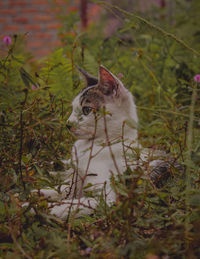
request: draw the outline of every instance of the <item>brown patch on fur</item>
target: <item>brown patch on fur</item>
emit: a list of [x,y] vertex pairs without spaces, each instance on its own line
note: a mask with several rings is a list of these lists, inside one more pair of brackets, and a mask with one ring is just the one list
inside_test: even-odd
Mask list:
[[100,91],[98,87],[93,87],[91,88],[90,88],[83,93],[80,98],[80,102],[81,106],[89,106],[97,110],[101,108],[103,103],[104,103],[104,96],[102,92]]

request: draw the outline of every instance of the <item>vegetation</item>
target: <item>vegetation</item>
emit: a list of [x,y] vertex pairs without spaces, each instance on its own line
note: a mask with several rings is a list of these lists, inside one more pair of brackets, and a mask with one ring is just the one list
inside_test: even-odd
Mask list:
[[[200,72],[200,23],[199,16],[200,4],[198,0],[191,1],[176,1],[176,8],[170,18],[167,10],[156,7],[145,13],[130,13],[119,7],[100,1],[96,2],[103,10],[98,23],[92,22],[85,32],[81,32],[78,25],[80,21],[79,13],[75,11],[66,16],[60,16],[64,26],[59,33],[62,38],[63,46],[44,59],[34,63],[29,62],[29,54],[24,52],[22,46],[23,40],[20,35],[13,36],[12,42],[5,40],[6,55],[1,57],[0,64],[0,222],[0,258],[126,258],[200,258],[200,193],[199,189],[200,181],[199,173],[200,163],[200,88],[199,77],[193,77]],[[139,136],[143,146],[161,149],[169,152],[186,170],[175,172],[169,181],[160,188],[156,188],[149,180],[145,178],[140,170],[125,173],[121,182],[115,183],[120,197],[115,207],[105,207],[104,200],[92,215],[64,222],[48,213],[47,201],[41,196],[32,194],[31,190],[47,186],[53,187],[62,183],[62,179],[48,173],[54,170],[60,171],[63,167],[62,160],[70,157],[70,151],[74,141],[65,128],[66,121],[71,111],[71,102],[76,94],[84,86],[75,67],[76,63],[92,74],[97,74],[99,64],[103,64],[115,74],[119,74],[125,86],[133,92],[137,104],[140,121]],[[110,14],[120,21],[120,26],[115,33],[105,37],[104,30]],[[31,203],[27,209],[22,208],[21,204],[27,200]],[[31,207],[35,210],[36,214],[31,214]]]

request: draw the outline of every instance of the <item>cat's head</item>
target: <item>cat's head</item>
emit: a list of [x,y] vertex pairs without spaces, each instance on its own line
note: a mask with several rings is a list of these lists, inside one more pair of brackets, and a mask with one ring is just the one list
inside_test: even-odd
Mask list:
[[[84,77],[86,82],[86,86],[75,98],[72,104],[73,109],[67,123],[67,126],[71,133],[79,139],[90,139],[94,137],[97,139],[104,139],[105,137],[106,131],[112,139],[120,137],[122,134],[122,126],[124,121],[129,120],[134,120],[137,124],[137,113],[132,94],[125,88],[120,80],[104,67],[100,65],[99,72],[99,78],[97,79],[82,69],[78,68]],[[137,132],[135,129],[132,139],[136,138]]]

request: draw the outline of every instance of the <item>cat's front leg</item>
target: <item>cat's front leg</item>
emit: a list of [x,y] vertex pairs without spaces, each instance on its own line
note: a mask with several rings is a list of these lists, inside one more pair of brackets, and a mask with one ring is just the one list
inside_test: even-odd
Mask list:
[[36,192],[45,197],[51,200],[58,201],[62,200],[63,199],[69,198],[69,199],[73,197],[75,188],[77,189],[79,188],[79,184],[78,182],[80,181],[77,173],[72,167],[70,168],[69,169],[70,164],[70,160],[63,160],[62,163],[68,166],[68,169],[64,171],[54,172],[49,172],[51,176],[57,177],[59,174],[59,177],[63,180],[62,184],[54,187],[55,188],[47,187],[37,190],[32,190],[32,193],[36,193]]
[[[115,191],[111,188],[110,183],[108,180],[108,184],[105,184],[105,188],[97,191],[94,186],[90,189],[94,191],[96,190],[98,194],[95,198],[81,196],[79,199],[65,199],[58,203],[49,203],[48,207],[50,208],[50,213],[62,219],[64,219],[68,218],[70,212],[70,214],[76,213],[75,214],[75,216],[78,217],[81,215],[88,215],[92,213],[96,208],[97,207],[100,195],[102,195],[105,199],[105,203],[110,206],[116,201],[116,195]],[[81,187],[80,190],[82,189]]]
[[59,201],[67,197],[68,196],[70,196],[70,189],[69,182],[68,184],[64,184],[60,186],[56,186],[56,188],[55,189],[49,188],[45,188],[38,190],[33,190],[32,193],[39,192],[39,194],[51,200],[54,200]]
[[74,199],[70,200],[66,199],[59,203],[49,203],[50,213],[64,220],[65,218],[66,220],[69,216],[69,214],[75,214],[76,217],[82,215],[88,215],[92,213],[95,209],[97,205],[98,201],[93,198],[90,198],[82,197],[79,199]]

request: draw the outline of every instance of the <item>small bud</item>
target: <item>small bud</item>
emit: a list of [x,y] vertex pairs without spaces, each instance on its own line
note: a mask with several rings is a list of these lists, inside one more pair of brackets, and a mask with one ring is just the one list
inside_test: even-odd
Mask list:
[[32,85],[31,88],[33,90],[37,90],[37,87],[34,85]]
[[12,40],[10,36],[5,36],[3,39],[4,44],[7,46],[9,46],[12,42]]
[[118,76],[119,79],[123,78],[123,74],[121,73],[119,73]]
[[89,247],[85,249],[86,254],[90,254],[90,253],[92,250],[93,249]]
[[200,74],[198,74],[194,76],[194,81],[198,83],[200,83]]

